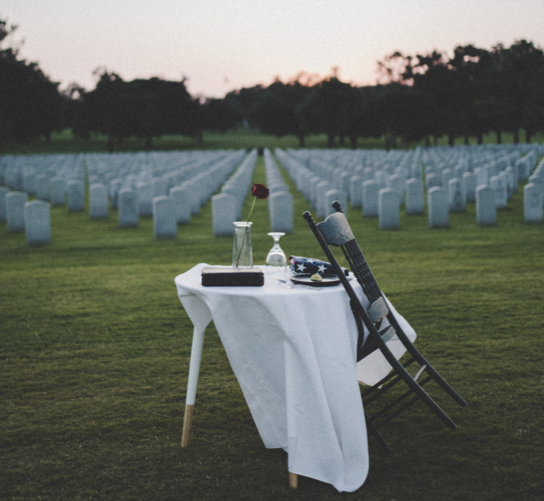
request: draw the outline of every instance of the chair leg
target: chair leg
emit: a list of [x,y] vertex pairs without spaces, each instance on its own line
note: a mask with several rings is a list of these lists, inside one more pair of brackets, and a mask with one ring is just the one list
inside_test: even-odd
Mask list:
[[381,434],[378,430],[374,425],[368,416],[365,411],[365,419],[368,432],[369,431],[375,436],[381,445],[385,452],[392,454],[392,450],[391,449]]
[[298,478],[297,474],[296,474],[289,472],[289,487],[295,489],[297,489],[298,485]]
[[463,407],[467,405],[465,400],[450,386],[434,368],[424,357],[408,338],[400,326],[392,313],[390,313],[387,318],[396,330],[398,338],[403,344],[411,356],[421,365],[427,365],[426,371],[439,386],[454,400],[461,406]]
[[182,435],[181,443],[181,447],[188,447],[189,437],[193,415],[194,405],[186,405],[185,410]]
[[389,364],[396,373],[419,398],[452,430],[458,426],[453,421],[436,403],[417,382],[414,381],[412,377],[390,351],[377,332],[378,331],[370,332],[374,336],[384,356]]

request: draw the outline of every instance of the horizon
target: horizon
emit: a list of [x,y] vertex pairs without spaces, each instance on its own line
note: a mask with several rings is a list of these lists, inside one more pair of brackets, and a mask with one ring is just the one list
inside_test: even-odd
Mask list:
[[41,70],[62,89],[74,82],[91,91],[98,80],[92,73],[98,68],[105,68],[126,80],[157,78],[178,81],[185,77],[187,89],[193,97],[223,98],[228,92],[257,85],[269,86],[274,80],[289,81],[302,72],[323,79],[337,73],[338,78],[357,86],[376,85],[378,77],[376,63],[397,50],[406,55],[428,54],[435,49],[450,56],[456,46],[472,45],[489,50],[500,43],[508,47],[522,38],[541,48],[544,44],[541,22],[544,17],[544,1],[522,0],[515,3],[508,0],[462,0],[449,6],[426,0],[363,2],[355,0],[321,1],[300,0],[293,4],[285,0],[269,0],[255,5],[249,0],[228,1],[208,0],[163,1],[160,5],[148,0],[120,0],[114,4],[103,0],[89,0],[75,4],[65,0],[55,0],[47,3],[36,0],[4,0],[0,18],[18,26],[8,44],[21,44],[19,58],[38,63]]

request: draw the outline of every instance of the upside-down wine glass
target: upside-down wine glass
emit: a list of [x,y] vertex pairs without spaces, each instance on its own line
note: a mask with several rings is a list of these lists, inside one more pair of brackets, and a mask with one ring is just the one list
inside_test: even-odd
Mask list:
[[269,252],[266,261],[266,265],[271,266],[279,267],[283,267],[284,272],[283,275],[283,279],[278,280],[287,288],[294,288],[288,276],[288,265],[286,257],[284,253],[279,244],[280,237],[285,235],[285,233],[279,232],[271,232],[267,234],[275,240],[273,246]]

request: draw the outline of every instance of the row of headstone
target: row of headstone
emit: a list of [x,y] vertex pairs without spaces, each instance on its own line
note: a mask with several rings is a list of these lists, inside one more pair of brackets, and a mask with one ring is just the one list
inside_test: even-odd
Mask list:
[[[352,207],[361,204],[364,217],[383,217],[379,227],[395,227],[396,210],[388,205],[395,197],[387,191],[383,197],[385,205],[380,209],[380,191],[387,188],[397,193],[397,207],[405,205],[407,214],[424,214],[424,199],[426,194],[429,213],[429,223],[431,227],[446,227],[449,223],[443,212],[465,212],[467,202],[477,202],[477,223],[483,226],[496,224],[496,210],[507,206],[508,201],[516,191],[520,180],[526,179],[534,165],[541,148],[539,145],[523,145],[523,147],[493,148],[464,150],[464,154],[449,163],[442,161],[447,157],[436,155],[434,159],[425,152],[412,151],[402,160],[397,152],[398,167],[378,161],[374,153],[372,162],[346,162],[338,168],[338,154],[316,150],[288,150],[276,154],[310,204],[317,209],[318,217],[326,217],[327,199],[321,207],[315,196],[334,176],[341,187],[348,178],[350,187],[350,199]],[[489,192],[493,193],[494,207],[488,208]],[[489,188],[477,197],[478,190],[485,187]],[[429,193],[432,188],[441,188],[439,192]],[[534,195],[532,207],[537,205],[537,199]],[[329,175],[326,182],[322,178],[328,171]],[[451,155],[451,149],[443,152]],[[539,218],[536,213],[532,218]]]
[[248,195],[258,155],[256,150],[252,150],[238,167],[234,173],[222,186],[221,192],[212,197],[212,227],[214,236],[230,236],[234,234],[235,228],[233,223],[241,219],[243,206],[245,200]]
[[524,188],[524,218],[526,222],[534,223],[543,221],[544,211],[544,157],[539,164],[535,168],[533,173],[528,178],[528,183]]
[[282,232],[288,234],[293,233],[293,197],[289,191],[289,187],[285,182],[277,164],[270,150],[264,149],[264,157],[266,180],[266,184],[270,191],[268,202],[270,222],[270,227],[272,232]]
[[235,155],[230,155],[224,158],[214,165],[179,185],[170,187],[159,178],[154,184],[142,182],[136,183],[137,189],[134,188],[134,184],[120,182],[113,180],[115,184],[114,190],[110,190],[116,202],[120,227],[133,227],[139,225],[139,218],[142,213],[142,201],[139,195],[144,194],[146,205],[150,194],[155,195],[151,198],[154,233],[155,238],[174,238],[177,234],[177,224],[190,222],[191,214],[199,212],[201,206],[221,184],[245,154],[240,152]]
[[28,201],[28,195],[26,192],[12,191],[6,188],[0,188],[0,201],[4,211],[0,212],[7,224],[7,231],[12,232],[25,232],[27,245],[42,245],[49,244],[51,240],[50,208],[49,203],[40,200]]
[[316,211],[318,217],[325,218],[335,210],[332,207],[332,202],[338,200],[342,206],[343,210],[347,213],[348,209],[347,201],[348,197],[347,191],[350,179],[347,172],[339,173],[335,171],[331,173],[325,169],[322,161],[314,159],[314,164],[315,172],[310,168],[295,155],[291,154],[293,150],[284,151],[276,149],[275,154],[279,161],[287,171],[289,175],[294,181],[298,190],[302,193],[305,198]]

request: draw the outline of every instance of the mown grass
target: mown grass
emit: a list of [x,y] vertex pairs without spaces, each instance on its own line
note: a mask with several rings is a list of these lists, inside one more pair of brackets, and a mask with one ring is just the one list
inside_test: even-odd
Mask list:
[[[370,438],[371,474],[376,479],[353,494],[339,494],[331,486],[300,477],[298,491],[288,489],[285,452],[264,448],[213,324],[207,330],[190,447],[179,448],[193,326],[177,298],[173,278],[200,262],[230,264],[232,239],[212,237],[210,203],[188,225],[180,226],[177,239],[155,241],[150,218],[142,218],[138,228],[119,229],[114,211],[106,220],[91,221],[87,212],[69,214],[66,208],[52,208],[52,245],[35,248],[26,247],[24,234],[7,234],[5,223],[0,225],[0,465],[0,499],[274,500],[279,499],[328,500],[344,498],[371,500],[542,500],[544,462],[542,428],[544,322],[542,317],[544,225],[523,224],[522,196],[518,192],[505,211],[500,211],[496,228],[478,228],[473,204],[464,214],[450,214],[450,229],[429,230],[426,216],[402,216],[400,231],[379,231],[377,219],[363,218],[359,210],[349,210],[349,220],[381,287],[419,334],[417,345],[469,403],[463,410],[439,393],[434,393],[460,427],[451,433],[422,406],[416,406],[383,429],[395,454],[388,455]],[[295,197],[295,232],[282,238],[282,246],[287,253],[323,258],[318,245],[300,214],[309,207],[291,183]],[[263,263],[271,243],[266,202],[256,204],[252,240],[256,263]],[[254,181],[265,183],[263,162],[259,159]]]
[[[202,141],[187,136],[175,135],[165,135],[153,139],[151,149],[160,151],[183,150],[207,150],[212,149],[295,148],[299,147],[298,139],[291,135],[279,137],[263,134],[253,129],[241,128],[223,133],[204,131]],[[34,143],[5,145],[0,149],[0,154],[36,154],[59,153],[108,152],[108,140],[107,136],[95,133],[91,134],[89,139],[82,139],[74,136],[70,128],[59,132],[54,132],[49,140],[42,138]],[[146,146],[143,139],[131,137],[119,142],[114,142],[114,152],[135,152],[143,150]],[[382,149],[386,148],[385,136],[380,138],[357,138],[357,148],[373,149],[372,148]],[[323,134],[313,134],[307,136],[305,140],[305,148],[326,148],[328,138]],[[496,144],[496,134],[489,133],[483,136],[483,144]],[[423,142],[406,144],[399,140],[398,148],[413,148],[419,145],[424,146]],[[513,144],[513,134],[504,132],[502,139],[504,144]],[[544,143],[544,133],[537,133],[532,137],[532,142]],[[448,146],[448,138],[444,136],[437,139],[437,146]],[[337,140],[335,147],[342,148],[351,148],[347,137],[343,145]],[[457,138],[455,144],[460,146],[464,142],[463,138]],[[472,137],[468,139],[471,145],[476,144],[476,138]],[[525,141],[526,137],[523,131],[520,135],[520,141]]]

